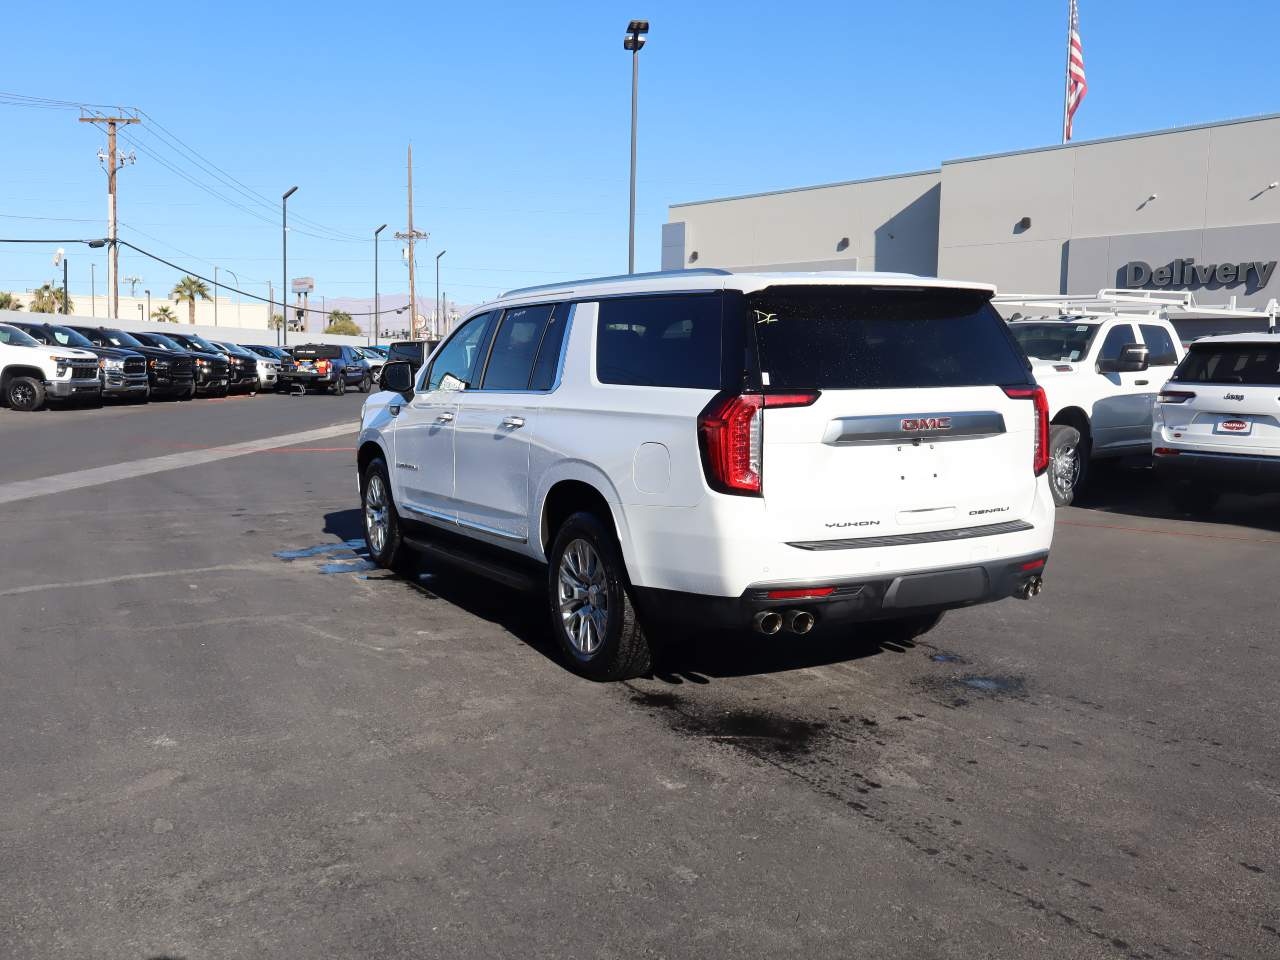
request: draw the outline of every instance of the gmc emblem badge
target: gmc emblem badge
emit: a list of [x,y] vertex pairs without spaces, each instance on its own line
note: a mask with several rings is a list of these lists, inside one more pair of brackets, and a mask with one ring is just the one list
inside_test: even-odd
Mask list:
[[901,430],[905,432],[938,431],[950,430],[952,426],[952,418],[948,416],[941,417],[901,418],[900,425]]

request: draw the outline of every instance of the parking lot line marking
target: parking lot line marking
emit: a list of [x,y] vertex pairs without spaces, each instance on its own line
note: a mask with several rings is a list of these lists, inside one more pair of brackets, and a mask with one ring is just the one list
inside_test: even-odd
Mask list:
[[272,569],[268,564],[244,562],[186,569],[175,569],[131,574],[69,582],[36,584],[0,591],[0,597],[6,597],[50,590],[67,589],[75,589],[116,584],[121,582],[168,577],[194,576],[222,571],[258,571]]
[[1184,531],[1174,531],[1109,524],[1085,523],[1075,521],[1057,520],[1056,525],[1086,528],[1106,529],[1118,531],[1192,538],[1221,540],[1262,544],[1273,544],[1280,543],[1280,539],[1273,539],[1190,532]]
[[67,492],[185,467],[196,466],[253,453],[301,444],[356,432],[355,424],[349,421],[316,429],[221,446],[142,459],[22,481],[0,484],[0,505],[27,499]]

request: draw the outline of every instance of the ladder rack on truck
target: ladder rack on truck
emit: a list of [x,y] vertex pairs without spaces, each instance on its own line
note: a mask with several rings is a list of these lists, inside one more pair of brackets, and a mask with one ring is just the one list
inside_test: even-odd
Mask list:
[[998,308],[1019,308],[1041,312],[1041,316],[1156,316],[1166,319],[1219,317],[1254,321],[1265,320],[1269,331],[1276,332],[1280,309],[1280,302],[1273,298],[1262,308],[1237,306],[1236,297],[1232,296],[1227,304],[1199,304],[1191,291],[1173,292],[1103,288],[1095,295],[1038,295],[1008,294],[995,296],[991,302]]

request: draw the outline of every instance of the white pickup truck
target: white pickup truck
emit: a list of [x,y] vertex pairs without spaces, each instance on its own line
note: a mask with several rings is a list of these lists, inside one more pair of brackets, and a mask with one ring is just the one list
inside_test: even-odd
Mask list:
[[23,331],[11,325],[0,323],[0,396],[11,410],[22,411],[38,410],[45,404],[46,396],[61,399],[78,398],[98,398],[101,394],[98,357],[94,354],[80,349],[44,346]]
[[1030,359],[1036,381],[1046,392],[1050,410],[1050,484],[1056,505],[1069,505],[1088,477],[1091,460],[1150,454],[1153,410],[1157,394],[1185,354],[1173,324],[1155,314],[1110,314],[1098,313],[1010,321],[1009,328]]

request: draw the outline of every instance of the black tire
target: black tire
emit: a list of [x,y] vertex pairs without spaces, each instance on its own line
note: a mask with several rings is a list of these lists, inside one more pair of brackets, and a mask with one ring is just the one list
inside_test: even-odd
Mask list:
[[1220,493],[1201,484],[1191,483],[1184,483],[1169,486],[1168,491],[1169,497],[1177,511],[1184,514],[1199,515],[1209,513],[1217,503]]
[[[630,595],[630,586],[620,548],[613,532],[595,514],[580,512],[570,516],[555,534],[548,565],[548,609],[553,633],[566,661],[575,672],[595,681],[615,681],[643,676],[651,670],[654,652]],[[599,565],[599,577],[592,584],[593,593],[584,591],[574,619],[567,622],[562,607],[562,564],[574,565],[581,555],[578,544],[587,544]],[[576,643],[570,633],[571,624],[578,624],[580,640]],[[570,576],[564,582],[564,589],[571,589]],[[601,598],[605,601],[603,611],[596,606]],[[591,609],[600,617],[580,613]],[[566,560],[571,548],[575,552]]]
[[45,405],[46,393],[43,383],[34,377],[24,376],[16,376],[9,380],[5,388],[5,400],[10,409],[17,411],[28,412],[39,410]]
[[1089,467],[1089,446],[1076,428],[1062,424],[1055,424],[1050,427],[1049,448],[1049,465],[1048,472],[1051,490],[1055,505],[1061,507],[1070,505],[1085,484]]
[[371,387],[371,377],[369,374],[365,374],[361,379],[359,387],[359,391],[364,394],[369,394]]
[[887,620],[874,621],[861,625],[858,629],[858,636],[880,644],[888,643],[902,645],[906,645],[935,628],[943,618],[944,611]]
[[332,386],[332,391],[335,396],[341,396],[345,394],[346,389],[345,374],[339,372]]
[[[403,570],[411,550],[403,542],[401,527],[391,491],[389,475],[385,462],[380,458],[374,458],[366,468],[361,479],[361,510],[366,543],[371,560],[384,568],[399,572]],[[372,506],[376,512],[376,504],[371,503],[370,485],[376,479],[385,497],[385,535],[379,539],[374,532],[374,513],[370,513]],[[374,485],[374,500],[378,488]]]

